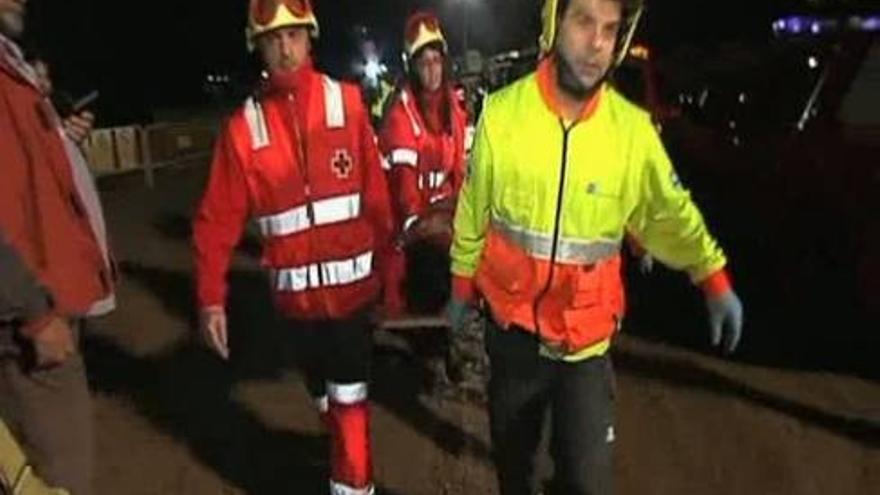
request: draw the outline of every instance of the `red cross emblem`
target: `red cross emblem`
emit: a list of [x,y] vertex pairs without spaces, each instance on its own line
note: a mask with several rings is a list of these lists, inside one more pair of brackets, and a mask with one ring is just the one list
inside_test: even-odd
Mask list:
[[347,179],[350,177],[353,167],[353,161],[348,151],[344,149],[341,149],[336,151],[331,161],[331,168],[338,179]]

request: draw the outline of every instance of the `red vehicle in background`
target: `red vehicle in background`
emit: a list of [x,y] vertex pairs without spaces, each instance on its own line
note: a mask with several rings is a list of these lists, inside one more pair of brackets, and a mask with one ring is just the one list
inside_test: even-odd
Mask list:
[[654,113],[671,157],[732,258],[733,271],[749,309],[755,353],[782,351],[794,362],[872,370],[876,359],[868,350],[880,339],[880,189],[880,22],[877,17],[835,17],[835,21],[844,25],[832,30],[828,20],[792,17],[775,22],[776,38],[767,44],[727,44],[711,48],[689,47],[620,71],[617,83]]

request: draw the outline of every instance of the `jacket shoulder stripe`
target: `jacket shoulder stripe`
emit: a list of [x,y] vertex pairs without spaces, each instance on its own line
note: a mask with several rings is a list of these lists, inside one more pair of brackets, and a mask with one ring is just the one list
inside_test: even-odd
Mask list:
[[345,108],[343,94],[341,84],[328,77],[324,77],[324,90],[326,117],[326,124],[329,129],[345,128]]
[[244,107],[244,116],[250,132],[252,149],[257,150],[269,146],[270,142],[268,128],[263,110],[260,104],[253,96],[246,100]]
[[417,138],[421,136],[422,132],[420,125],[419,125],[415,115],[410,106],[412,101],[408,91],[405,90],[401,92],[400,98],[402,106],[406,112],[412,126],[414,135]]

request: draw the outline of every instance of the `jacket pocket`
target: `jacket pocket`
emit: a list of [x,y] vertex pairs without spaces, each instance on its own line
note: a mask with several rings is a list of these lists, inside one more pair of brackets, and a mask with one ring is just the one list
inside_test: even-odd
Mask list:
[[599,305],[602,299],[602,283],[600,271],[594,266],[586,266],[578,269],[575,276],[573,296],[571,306],[575,309],[580,309],[593,307]]
[[518,296],[523,295],[530,289],[534,282],[534,271],[533,260],[519,248],[506,240],[498,234],[490,233],[488,237],[485,250],[483,254],[478,275],[494,286],[512,296]]

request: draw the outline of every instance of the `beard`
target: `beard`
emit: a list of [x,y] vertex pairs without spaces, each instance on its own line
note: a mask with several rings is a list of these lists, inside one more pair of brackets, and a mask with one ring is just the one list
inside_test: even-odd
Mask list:
[[557,79],[560,88],[574,98],[580,100],[585,99],[596,91],[607,76],[607,72],[596,80],[593,84],[585,84],[572,66],[565,54],[557,49],[556,54]]
[[24,18],[23,14],[15,12],[7,12],[0,14],[0,33],[8,37],[15,39],[21,36],[24,30]]

